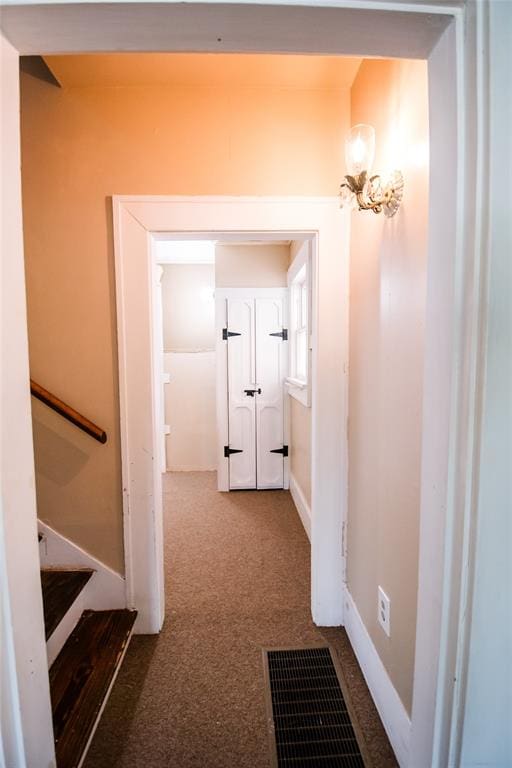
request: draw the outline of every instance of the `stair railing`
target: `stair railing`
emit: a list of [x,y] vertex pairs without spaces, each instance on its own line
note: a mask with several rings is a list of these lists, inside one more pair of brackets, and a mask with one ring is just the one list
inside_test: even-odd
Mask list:
[[36,382],[30,378],[30,384],[31,394],[59,414],[96,440],[104,445],[107,440],[107,435],[105,431],[70,406],[65,403]]

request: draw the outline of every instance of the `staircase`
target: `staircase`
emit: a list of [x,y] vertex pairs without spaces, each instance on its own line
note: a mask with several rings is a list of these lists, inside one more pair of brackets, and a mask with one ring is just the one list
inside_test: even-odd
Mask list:
[[[41,569],[41,582],[57,768],[80,768],[83,762],[129,643],[137,612],[118,607],[126,604],[124,579],[39,520],[38,538]],[[106,444],[107,435],[104,430],[37,383],[31,379],[31,394],[101,444]],[[64,561],[69,567],[59,567]]]
[[95,574],[92,569],[72,569],[44,568],[41,572],[41,579],[47,651],[50,667],[49,674],[57,764],[57,768],[79,768],[83,761],[128,645],[137,613],[126,609],[106,610],[82,610],[85,592]]

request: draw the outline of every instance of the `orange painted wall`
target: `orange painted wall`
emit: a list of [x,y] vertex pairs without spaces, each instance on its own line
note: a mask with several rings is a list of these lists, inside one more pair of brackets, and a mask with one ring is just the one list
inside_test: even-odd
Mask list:
[[347,89],[229,85],[206,86],[84,87],[56,88],[25,74],[22,78],[22,139],[24,220],[31,371],[34,378],[106,429],[110,437],[106,446],[100,446],[39,404],[34,404],[39,516],[113,568],[123,570],[118,394],[111,203],[111,194],[336,195],[343,166],[342,143],[349,124],[349,94]]
[[[405,178],[404,201],[396,216],[388,220],[369,211],[352,213],[350,282],[349,475],[348,559],[347,564],[348,587],[371,638],[407,711],[411,712],[414,666],[418,564],[422,414],[423,344],[425,316],[428,208],[428,101],[426,61],[364,61],[352,88],[352,123],[370,123],[376,128],[376,154],[374,170],[400,168]],[[391,600],[391,638],[387,637],[377,621],[377,591],[379,584]]]

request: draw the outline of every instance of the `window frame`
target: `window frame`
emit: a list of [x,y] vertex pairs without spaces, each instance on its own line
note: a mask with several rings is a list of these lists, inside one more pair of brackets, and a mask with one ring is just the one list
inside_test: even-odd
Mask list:
[[[311,374],[312,360],[311,327],[312,305],[311,254],[311,244],[309,240],[302,243],[287,273],[287,281],[289,297],[289,375],[286,379],[286,386],[289,395],[299,401],[306,407],[311,407]],[[297,372],[297,335],[306,333],[306,377],[299,376]],[[304,306],[302,293],[305,289],[307,296],[306,307],[307,311],[306,323],[302,322],[305,318],[299,317],[300,327],[297,323],[297,315],[301,315]],[[301,303],[297,310],[297,302]],[[296,296],[299,289],[300,295]]]

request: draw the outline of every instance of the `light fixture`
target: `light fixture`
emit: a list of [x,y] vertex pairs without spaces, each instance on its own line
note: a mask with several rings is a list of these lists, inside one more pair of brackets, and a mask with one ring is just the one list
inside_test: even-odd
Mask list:
[[370,125],[358,124],[351,129],[345,143],[345,151],[347,174],[340,188],[341,207],[356,207],[360,210],[371,210],[375,213],[383,212],[385,216],[392,217],[397,211],[402,200],[404,183],[401,171],[392,171],[386,178],[378,174],[369,176],[373,162],[375,147],[375,129]]

